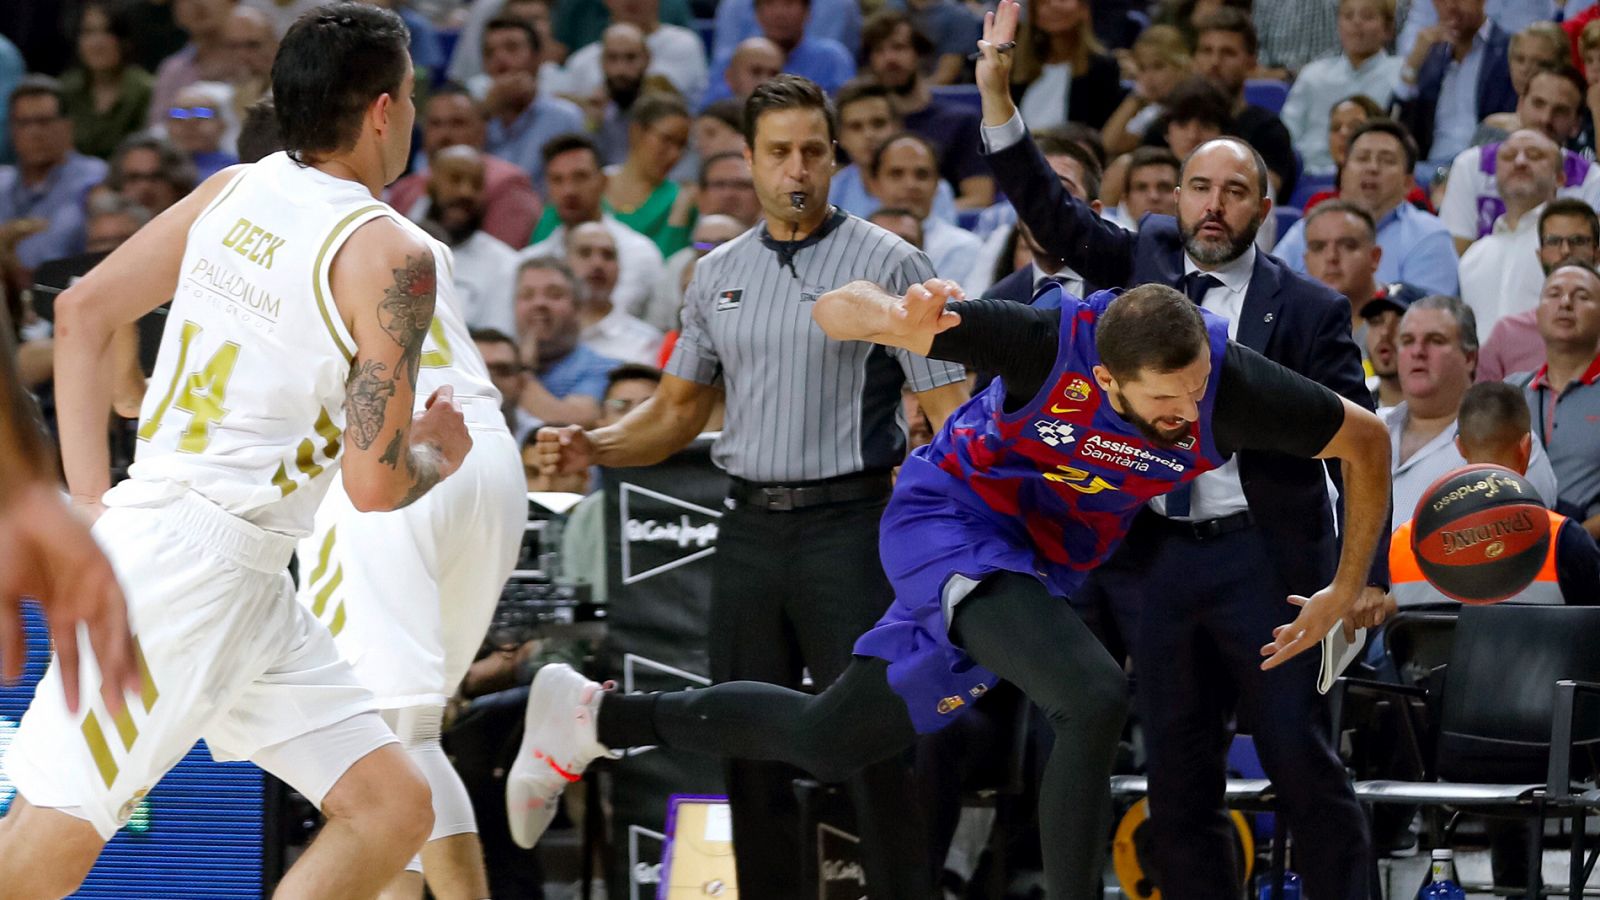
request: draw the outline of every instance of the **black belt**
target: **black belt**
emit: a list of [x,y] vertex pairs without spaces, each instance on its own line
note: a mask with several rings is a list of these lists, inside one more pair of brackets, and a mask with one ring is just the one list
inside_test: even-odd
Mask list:
[[787,511],[885,497],[889,494],[892,488],[892,477],[887,473],[868,473],[843,477],[826,481],[802,483],[756,483],[737,478],[730,479],[729,496],[741,505],[764,511]]
[[1155,515],[1151,517],[1162,529],[1196,541],[1205,541],[1243,530],[1254,525],[1253,518],[1247,509],[1234,514],[1202,521],[1189,521],[1172,519],[1165,516]]

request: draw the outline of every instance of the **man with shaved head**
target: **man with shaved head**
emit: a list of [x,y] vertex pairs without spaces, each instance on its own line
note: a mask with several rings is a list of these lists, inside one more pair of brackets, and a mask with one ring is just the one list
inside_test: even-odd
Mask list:
[[746,39],[738,44],[724,72],[724,78],[727,91],[723,96],[730,96],[742,102],[747,98],[757,85],[773,77],[783,71],[784,55],[778,45],[765,37],[755,36]]
[[1545,279],[1539,256],[1538,222],[1546,205],[1555,199],[1563,180],[1563,149],[1542,131],[1525,128],[1512,133],[1496,150],[1497,182],[1506,211],[1495,219],[1491,234],[1472,243],[1460,260],[1460,296],[1476,313],[1479,341],[1486,341],[1498,319],[1535,308]]
[[[712,61],[712,82],[702,102],[709,103],[730,96],[741,97],[741,84],[745,96],[758,84],[780,71],[805,77],[817,83],[831,96],[856,74],[855,59],[851,51],[835,40],[808,32],[807,23],[812,14],[812,0],[753,0],[754,14],[766,44],[755,44],[747,37],[730,52],[719,52]],[[772,60],[770,50],[776,48],[778,69],[758,79],[753,76],[767,70]],[[734,60],[742,58],[748,70],[736,76]]]
[[[1112,612],[1139,676],[1138,705],[1146,736],[1155,875],[1169,900],[1232,896],[1240,884],[1222,793],[1229,717],[1249,722],[1267,774],[1280,792],[1280,810],[1296,840],[1296,866],[1310,894],[1326,900],[1364,900],[1371,871],[1368,826],[1330,739],[1327,705],[1317,690],[1318,662],[1313,653],[1267,672],[1260,668],[1258,650],[1297,615],[1286,595],[1309,596],[1333,574],[1339,539],[1324,479],[1341,473],[1318,462],[1241,450],[1222,466],[1148,506],[1136,519],[1120,551],[1096,573],[1098,588],[1118,598]],[[1273,209],[1266,164],[1256,150],[1236,137],[1202,143],[1183,163],[1177,194],[1177,217],[1149,214],[1136,234],[1108,222],[1067,192],[1030,140],[1010,93],[1011,52],[998,49],[1016,37],[1017,2],[1004,0],[985,30],[977,72],[983,112],[983,137],[989,168],[1040,246],[1095,284],[1132,286],[1154,282],[1178,288],[1199,305],[1226,318],[1231,339],[1371,410],[1358,348],[1351,337],[1349,303],[1341,295],[1254,248],[1253,235]],[[1382,608],[1388,577],[1386,555],[1376,554],[1358,576],[1367,584],[1352,619]]]
[[601,108],[595,137],[606,165],[620,165],[628,154],[630,114],[634,103],[643,92],[646,74],[652,62],[652,55],[642,31],[632,24],[618,23],[607,27],[599,43],[602,85],[593,101]]
[[509,334],[515,332],[514,304],[516,251],[482,229],[486,207],[486,157],[472,146],[456,145],[440,149],[432,155],[427,176],[426,214],[421,221],[422,226],[451,247],[455,263],[455,281],[462,304],[462,313],[469,327],[494,329]]
[[567,59],[562,82],[564,92],[589,96],[600,90],[610,76],[605,70],[606,38],[614,36],[612,30],[619,25],[627,26],[646,45],[646,74],[662,76],[685,98],[695,99],[705,91],[708,81],[706,54],[700,38],[691,29],[661,22],[659,0],[603,0],[612,21],[598,41],[586,45],[577,50]]

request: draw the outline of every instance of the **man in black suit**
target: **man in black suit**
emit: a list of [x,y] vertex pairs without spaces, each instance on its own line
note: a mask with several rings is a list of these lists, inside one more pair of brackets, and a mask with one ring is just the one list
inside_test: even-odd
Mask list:
[[[1251,733],[1296,841],[1296,868],[1317,900],[1365,900],[1373,875],[1367,825],[1330,739],[1326,704],[1315,690],[1318,662],[1313,654],[1267,672],[1259,667],[1258,647],[1298,611],[1283,598],[1315,591],[1334,571],[1338,544],[1323,463],[1243,450],[1221,468],[1145,509],[1099,582],[1123,599],[1139,620],[1118,623],[1136,662],[1139,712],[1145,726],[1156,874],[1168,900],[1236,896],[1240,882],[1222,797],[1230,713]],[[1136,234],[1109,223],[1062,189],[1034,148],[1008,94],[1010,55],[995,48],[1014,36],[1015,0],[1005,0],[987,27],[978,72],[988,159],[1003,191],[1040,243],[1092,282],[1130,287],[1153,281],[1175,287],[1233,323],[1233,339],[1371,409],[1345,298],[1255,249],[1252,238],[1272,207],[1266,164],[1255,150],[1235,137],[1205,143],[1185,160],[1178,189],[1178,217],[1147,215]],[[1381,554],[1376,558],[1362,606],[1381,604],[1388,573]]]
[[[1023,223],[1016,224],[1016,240],[1029,250],[1032,262],[997,281],[982,293],[982,297],[1004,299],[1030,305],[1039,287],[1048,281],[1055,281],[1076,297],[1085,298],[1103,287],[1099,284],[1087,281],[1063,260],[1041,248]],[[1068,194],[1091,207],[1098,214],[1102,207],[1098,198],[1103,173],[1098,159],[1081,145],[1062,134],[1051,132],[1037,136],[1036,145]],[[1051,293],[1044,301],[1050,309],[1057,305],[1059,295]],[[1008,241],[1006,252],[1009,261],[1011,246]]]

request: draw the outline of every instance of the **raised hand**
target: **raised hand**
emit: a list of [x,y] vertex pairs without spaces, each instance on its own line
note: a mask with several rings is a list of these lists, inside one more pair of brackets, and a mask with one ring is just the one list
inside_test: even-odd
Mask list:
[[1002,51],[998,47],[1014,42],[1021,8],[1017,0],[1001,0],[996,10],[985,14],[982,37],[978,43],[979,57],[976,67],[976,81],[980,89],[984,110],[984,123],[992,126],[1003,124],[1015,109],[1010,97],[1011,72],[1013,57],[1010,49]]
[[945,279],[931,279],[921,284],[914,285],[894,304],[891,314],[891,333],[904,336],[919,335],[935,335],[955,326],[960,322],[959,314],[947,308],[947,304],[964,300],[965,296],[959,285]]

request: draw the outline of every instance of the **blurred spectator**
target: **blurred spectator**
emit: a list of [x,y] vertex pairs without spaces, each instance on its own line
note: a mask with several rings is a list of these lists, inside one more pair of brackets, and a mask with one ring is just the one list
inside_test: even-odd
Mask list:
[[1189,0],[1162,0],[1153,18],[1154,23],[1170,25],[1179,29],[1188,45],[1193,48],[1197,42],[1196,21],[1220,8],[1237,9],[1249,14],[1253,5],[1250,0]]
[[269,95],[259,99],[246,110],[240,125],[240,131],[237,143],[238,155],[242,163],[253,163],[282,149],[282,141],[272,99]]
[[1122,199],[1123,224],[1136,231],[1146,214],[1177,215],[1176,189],[1181,168],[1180,160],[1167,149],[1154,147],[1140,147],[1130,156]]
[[[848,53],[854,53],[862,42],[862,7],[859,0],[817,0],[805,24],[805,37],[826,39],[839,43]],[[713,43],[709,53],[714,60],[728,54],[744,39],[761,34],[763,29],[758,17],[756,0],[718,0],[715,18]]]
[[0,223],[16,220],[35,220],[35,231],[15,245],[16,258],[24,269],[32,270],[42,262],[82,252],[84,241],[84,200],[90,189],[104,180],[108,167],[103,160],[78,154],[73,149],[73,132],[59,82],[44,76],[26,76],[11,93],[8,104],[8,121],[17,164],[0,167]]
[[545,423],[593,426],[600,414],[599,402],[606,388],[606,375],[618,362],[605,357],[580,343],[579,298],[580,286],[568,265],[556,259],[534,258],[524,260],[518,269],[516,303],[517,336],[523,360],[530,365],[531,374],[519,400],[522,408]]
[[1166,112],[1165,104],[1172,91],[1192,71],[1192,55],[1180,32],[1174,26],[1154,25],[1144,31],[1134,43],[1131,54],[1137,72],[1132,88],[1106,122],[1102,131],[1107,152],[1114,155],[1131,151],[1141,143],[1144,134]]
[[691,149],[699,161],[727,152],[743,153],[745,145],[742,130],[742,108],[739,102],[730,98],[707,105],[696,116],[691,127]]
[[[563,54],[574,53],[599,40],[604,31],[613,21],[615,14],[610,3],[593,0],[558,0],[550,16],[555,28],[554,36],[563,48]],[[693,25],[694,19],[688,0],[660,0],[659,20],[672,25],[687,28]],[[697,46],[696,51],[703,54],[704,50]]]
[[1274,194],[1282,200],[1292,192],[1297,173],[1292,142],[1288,131],[1274,112],[1247,102],[1244,93],[1245,82],[1257,65],[1257,36],[1248,16],[1237,10],[1224,8],[1197,20],[1197,43],[1194,57],[1196,71],[1220,87],[1230,100],[1232,119],[1228,132],[1245,140],[1261,154],[1268,166]]
[[177,96],[182,89],[199,81],[225,81],[235,64],[226,42],[227,25],[237,0],[172,0],[174,19],[190,40],[183,48],[165,59],[156,70],[151,104],[147,117],[147,125],[155,129],[164,125],[168,110],[176,104]]
[[1033,0],[1019,25],[1012,74],[1012,91],[1026,124],[1034,130],[1058,126],[1070,120],[1100,129],[1123,99],[1119,66],[1099,42],[1093,30],[1091,4],[1085,0]]
[[[561,556],[563,572],[576,581],[590,585],[592,602],[606,604],[608,597],[608,573],[604,507],[606,494],[597,482],[592,491],[569,511],[561,536]],[[661,381],[662,371],[652,366],[625,362],[608,373],[608,382],[598,423],[602,427],[613,424],[653,396]]]
[[473,96],[481,101],[487,96],[492,79],[483,69],[483,37],[489,20],[501,17],[522,21],[533,27],[539,39],[540,57],[538,88],[541,97],[557,97],[563,92],[565,74],[562,63],[566,56],[566,48],[555,39],[551,19],[551,7],[555,0],[476,0],[467,22],[458,34],[449,69],[450,79],[467,87]]
[[182,49],[187,42],[187,37],[175,21],[174,0],[130,0],[134,50],[131,61],[147,71],[154,72],[163,60]]
[[931,47],[923,67],[923,73],[934,85],[948,85],[970,80],[967,56],[973,52],[982,31],[982,17],[957,0],[904,0],[905,8],[917,30],[928,37]]
[[[1560,198],[1546,205],[1538,220],[1539,260],[1546,277],[1559,265],[1572,262],[1592,267],[1600,260],[1600,223],[1593,208],[1577,198]],[[1501,317],[1494,325],[1481,350],[1477,376],[1477,381],[1502,381],[1514,373],[1534,371],[1545,364],[1545,345],[1537,327],[1538,307],[1523,312]]]
[[[781,71],[808,77],[831,95],[856,74],[854,54],[838,41],[827,37],[813,37],[807,31],[807,22],[812,12],[810,0],[754,0],[754,15],[760,27],[760,34],[777,46],[785,57]],[[723,55],[713,57],[709,87],[704,102],[711,102],[727,96],[730,82],[726,75],[734,55],[732,50]],[[853,5],[856,0],[846,0],[847,5]]]
[[866,185],[882,205],[910,210],[923,221],[923,248],[939,277],[960,282],[966,281],[981,242],[974,234],[931,215],[933,201],[939,179],[937,152],[933,145],[918,134],[904,132],[887,140],[872,159]]
[[878,209],[868,216],[867,220],[892,233],[918,249],[924,249],[924,237],[921,220],[909,209],[885,206]]
[[527,367],[523,361],[518,343],[509,333],[491,328],[472,328],[470,334],[485,363],[492,382],[501,395],[502,403],[501,409],[509,428],[519,445],[543,423],[518,405],[528,378]]
[[663,256],[654,242],[603,211],[603,200],[607,179],[601,167],[598,150],[590,139],[582,135],[570,134],[553,139],[544,148],[548,187],[548,202],[532,237],[534,243],[520,254],[521,258],[565,256],[565,229],[587,222],[600,221],[610,229],[618,247],[621,274],[612,301],[630,313],[640,310],[648,303],[652,286],[663,273]]
[[754,225],[760,214],[759,199],[755,193],[752,175],[749,163],[740,152],[724,152],[708,158],[701,167],[696,200],[699,218],[714,215],[727,215],[747,228]]
[[635,103],[644,92],[646,72],[652,63],[652,52],[645,42],[643,33],[632,24],[620,23],[608,27],[599,42],[590,46],[599,52],[598,64],[602,73],[602,83],[597,96],[590,99],[599,106],[598,115],[594,109],[589,110],[597,145],[601,149],[604,165],[620,165],[628,155],[630,114]]
[[569,101],[539,97],[540,44],[536,31],[524,21],[500,17],[488,22],[483,42],[485,71],[492,81],[484,102],[489,114],[486,149],[492,154],[520,166],[537,186],[542,183],[544,161],[541,150],[545,143],[558,135],[586,130],[583,112]]
[[107,194],[89,201],[86,209],[85,253],[102,254],[110,252],[130,238],[153,217],[151,213],[143,207],[115,194]]
[[1546,348],[1546,363],[1535,372],[1507,379],[1523,386],[1537,435],[1548,450],[1558,490],[1558,500],[1547,504],[1560,513],[1580,521],[1591,536],[1600,539],[1600,455],[1596,433],[1600,415],[1600,317],[1600,277],[1588,266],[1577,264],[1561,265],[1548,277],[1541,292],[1537,313],[1538,329]]
[[1371,373],[1367,379],[1367,384],[1372,393],[1375,409],[1382,410],[1398,405],[1403,399],[1399,375],[1398,333],[1400,320],[1411,303],[1421,298],[1421,292],[1409,286],[1394,285],[1401,290],[1389,290],[1390,286],[1381,285],[1377,288],[1381,296],[1375,297],[1362,308],[1364,322],[1362,340],[1366,367]]
[[1329,152],[1330,113],[1336,104],[1353,92],[1372,98],[1379,107],[1388,106],[1402,61],[1384,50],[1395,34],[1394,0],[1341,0],[1338,5],[1338,30],[1341,54],[1304,64],[1279,115],[1292,137],[1306,173],[1328,173],[1337,168]]
[[[1488,0],[1484,5],[1485,14],[1501,30],[1507,34],[1515,34],[1537,21],[1554,19],[1564,10],[1567,20],[1585,20],[1590,15],[1600,12],[1600,8],[1589,6],[1588,0]],[[1440,17],[1435,0],[1411,0],[1397,43],[1397,53],[1405,57],[1415,48],[1423,31],[1440,23]]]
[[582,286],[579,313],[581,343],[597,353],[614,360],[650,364],[656,359],[664,333],[613,305],[612,298],[618,276],[618,256],[616,242],[606,227],[599,222],[583,223],[568,231],[566,239],[566,260],[577,280]]
[[[1406,282],[1431,293],[1456,295],[1458,284],[1458,259],[1448,232],[1438,217],[1418,209],[1406,200],[1413,187],[1412,173],[1416,159],[1416,145],[1400,124],[1386,118],[1365,122],[1350,139],[1349,156],[1340,173],[1340,198],[1365,209],[1377,224],[1377,244],[1384,249],[1377,276],[1381,282]],[[1305,223],[1301,220],[1289,230],[1273,252],[1295,271],[1305,272]]]
[[[980,116],[976,110],[961,104],[934,103],[930,86],[920,72],[921,58],[929,43],[903,13],[884,12],[873,16],[863,31],[862,57],[872,79],[890,90],[892,104],[904,128],[920,135],[937,146],[941,163],[940,175],[956,190],[956,206],[961,209],[981,209],[995,202],[994,180],[979,156]],[[856,163],[864,162],[866,157],[853,159]]]
[[[1253,15],[1254,25],[1260,39],[1260,77],[1289,81],[1311,62],[1340,52],[1343,29],[1339,21],[1341,8],[1340,0],[1296,0],[1296,2],[1259,2],[1254,5]],[[1393,37],[1393,13],[1391,7],[1389,34],[1385,44]]]
[[428,177],[428,211],[421,221],[450,246],[455,262],[453,276],[461,301],[461,314],[469,326],[495,329],[509,333],[515,331],[514,292],[517,255],[511,247],[481,229],[486,209],[486,160],[475,148],[459,145],[438,150],[432,157]]
[[[1330,113],[1328,148],[1334,163],[1336,173],[1342,169],[1347,158],[1349,139],[1361,125],[1372,119],[1385,118],[1384,111],[1368,96],[1357,94],[1346,98],[1335,105]],[[1406,200],[1423,211],[1434,212],[1433,206],[1428,193],[1413,181]],[[1313,193],[1305,202],[1302,211],[1307,213],[1320,202],[1340,196],[1337,180],[1332,188]]]
[[278,39],[267,16],[255,7],[240,5],[233,10],[224,29],[224,42],[234,63],[228,79],[234,91],[233,107],[236,118],[242,121],[246,111],[271,90],[271,67],[276,54]]
[[628,154],[623,164],[608,173],[603,199],[603,210],[617,220],[653,241],[664,257],[687,245],[694,207],[693,191],[685,191],[668,177],[683,154],[689,138],[690,122],[688,109],[680,99],[670,94],[651,92],[635,103],[630,113]]
[[276,39],[281,39],[295,20],[308,11],[324,4],[329,0],[240,0],[241,4],[256,9],[266,17],[274,33]]
[[[542,209],[540,201],[527,172],[512,162],[486,153],[482,157],[485,170],[485,210],[481,229],[513,248],[526,246]],[[462,145],[484,152],[487,136],[487,117],[483,107],[458,85],[448,83],[433,90],[421,115],[422,153],[430,155],[446,147]],[[427,173],[424,165],[389,186],[388,201],[398,210],[414,221],[420,221],[425,211],[422,205],[426,198]]]
[[1473,243],[1460,258],[1460,298],[1473,310],[1478,322],[1478,341],[1486,340],[1495,323],[1502,317],[1535,308],[1545,277],[1539,259],[1538,223],[1545,204],[1555,199],[1562,174],[1562,149],[1541,132],[1525,128],[1514,133],[1496,149],[1499,189],[1506,211],[1494,220],[1493,233]]
[[237,136],[237,127],[232,104],[232,90],[226,83],[203,81],[184,87],[175,98],[173,106],[166,111],[166,129],[173,143],[193,161],[201,181],[220,170],[238,162],[237,156],[227,148]]
[[1511,84],[1508,62],[1509,36],[1484,14],[1484,0],[1445,0],[1439,7],[1439,24],[1422,29],[1402,68],[1395,95],[1400,107],[1400,118],[1417,140],[1421,157],[1436,166],[1448,165],[1455,155],[1468,147],[1479,122],[1491,114],[1512,111],[1518,102]]
[[[26,67],[24,59],[18,48],[7,39],[4,35],[0,33],[0,102],[6,102],[10,95],[26,74]],[[0,162],[13,162],[8,126],[0,125]]]
[[62,75],[61,86],[73,126],[75,147],[81,153],[102,158],[109,157],[124,138],[144,127],[152,96],[153,77],[134,62],[129,8],[117,0],[93,0],[84,6],[79,17],[76,37],[77,65]]
[[721,85],[709,85],[704,97],[711,102],[729,99],[737,101],[741,106],[757,85],[783,72],[785,56],[783,50],[775,43],[765,37],[755,36],[744,40],[736,47],[723,72]]
[[[679,327],[683,295],[695,262],[713,250],[752,227],[753,223],[745,223],[729,215],[714,213],[706,213],[702,209],[702,214],[694,226],[691,245],[672,255],[665,263],[665,274],[655,283],[651,299],[640,318],[648,324],[665,332],[675,332]],[[750,176],[746,166],[746,180]]]
[[[1592,154],[1599,143],[1596,138],[1596,122],[1600,120],[1600,88],[1595,87],[1600,84],[1600,24],[1589,22],[1574,41],[1575,53],[1586,83],[1583,122],[1579,139],[1573,149],[1583,149]],[[1600,12],[1600,3],[1591,10]]]
[[683,98],[700,98],[708,85],[707,54],[699,38],[691,29],[661,22],[659,0],[604,0],[604,5],[610,12],[611,24],[601,39],[574,51],[565,62],[563,89],[572,94],[591,95],[600,91],[609,77],[601,72],[604,35],[619,24],[630,25],[637,29],[647,48],[647,73],[664,76]]
[[[1554,22],[1542,21],[1532,24],[1511,36],[1508,46],[1508,70],[1512,87],[1518,99],[1518,113],[1496,113],[1485,117],[1473,139],[1474,145],[1500,140],[1519,127],[1541,127],[1534,124],[1521,122],[1519,114],[1533,75],[1542,69],[1568,67],[1569,52],[1564,34]],[[1580,74],[1575,80],[1580,88],[1580,111],[1583,82]],[[1572,138],[1558,138],[1562,143]]]
[[[835,170],[830,187],[829,202],[859,217],[865,217],[878,207],[879,201],[868,192],[863,173],[865,167],[890,136],[905,128],[893,105],[889,89],[876,82],[856,80],[840,91],[835,103],[838,135],[837,142],[849,162]],[[957,215],[954,192],[948,182],[942,177],[937,185],[932,214],[954,224]]]
[[125,198],[158,215],[193,190],[198,183],[198,176],[193,162],[166,139],[147,134],[135,134],[121,142],[111,160],[105,186]]
[[[1426,488],[1445,473],[1465,465],[1454,442],[1461,399],[1471,385],[1477,352],[1476,327],[1471,310],[1454,297],[1432,295],[1412,303],[1401,318],[1398,342],[1402,403],[1382,412],[1391,435],[1393,474],[1392,531],[1409,519]],[[1527,475],[1547,505],[1554,505],[1556,482],[1549,460],[1537,442]]]
[[[1497,141],[1463,151],[1452,163],[1439,214],[1453,236],[1458,252],[1464,253],[1469,244],[1491,233],[1496,219],[1507,208],[1496,180],[1502,142]],[[1576,134],[1583,97],[1581,78],[1565,65],[1560,69],[1542,69],[1533,75],[1518,107],[1519,126],[1541,134],[1560,147]],[[1569,150],[1561,150],[1557,163],[1562,169],[1557,183],[1560,195],[1578,197],[1592,203],[1600,203],[1600,167]]]
[[[1225,134],[1231,125],[1233,118],[1229,99],[1217,85],[1205,77],[1197,75],[1182,80],[1169,94],[1166,111],[1150,128],[1145,137],[1145,144],[1168,150],[1181,161],[1202,144]],[[1114,207],[1122,202],[1121,192],[1127,182],[1127,168],[1131,161],[1129,154],[1123,154],[1106,167],[1106,175],[1100,197],[1103,203]]]

